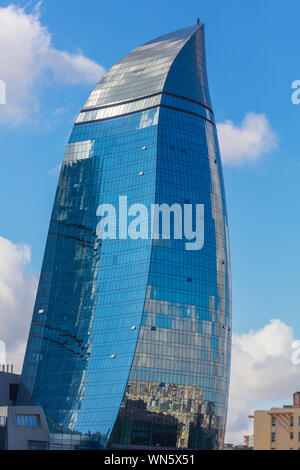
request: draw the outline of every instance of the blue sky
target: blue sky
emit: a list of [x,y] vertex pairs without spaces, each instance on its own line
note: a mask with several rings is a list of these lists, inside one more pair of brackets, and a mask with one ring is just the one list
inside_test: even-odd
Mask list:
[[[206,23],[207,60],[211,95],[217,122],[231,121],[238,127],[248,113],[264,114],[277,143],[256,153],[255,158],[241,159],[238,165],[224,165],[224,172],[230,229],[233,287],[233,330],[236,335],[249,334],[250,329],[263,330],[271,319],[278,319],[293,329],[294,336],[300,338],[300,299],[299,294],[300,262],[300,219],[298,209],[300,197],[299,177],[300,173],[300,107],[291,103],[291,83],[300,78],[299,56],[300,44],[300,5],[298,0],[289,0],[288,4],[278,0],[222,0],[176,2],[170,0],[149,2],[129,1],[100,2],[96,0],[44,0],[40,6],[39,22],[51,36],[51,51],[60,65],[49,65],[23,90],[28,77],[18,77],[18,63],[8,65],[16,67],[14,86],[7,82],[7,102],[20,88],[26,94],[25,115],[15,126],[12,119],[6,121],[3,104],[0,119],[1,170],[0,175],[0,235],[14,244],[22,243],[31,247],[31,263],[23,261],[22,267],[30,275],[39,274],[58,175],[53,169],[62,161],[65,146],[75,117],[97,81],[97,63],[107,69],[130,50],[157,36],[195,23],[198,16]],[[66,60],[58,51],[91,59],[91,76],[87,78],[82,71],[84,63],[76,69],[77,76],[75,80],[65,78]],[[1,8],[11,5],[23,7],[29,2],[1,1]],[[24,15],[31,14],[36,2],[32,2],[24,11]],[[0,60],[0,81],[6,73]],[[283,391],[274,400],[285,396]]]

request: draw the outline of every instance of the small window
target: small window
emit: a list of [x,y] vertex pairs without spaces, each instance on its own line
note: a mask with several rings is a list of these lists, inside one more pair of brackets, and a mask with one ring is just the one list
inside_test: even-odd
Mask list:
[[0,416],[0,427],[6,426],[7,417],[5,416]]
[[290,434],[290,439],[293,440],[294,439],[294,435],[292,431]]
[[138,69],[133,70],[130,72],[135,73],[140,73],[146,69],[144,68],[140,68]]
[[271,433],[271,441],[274,442],[276,441],[276,433],[272,432],[274,433]]
[[20,426],[24,426],[35,427],[40,426],[40,419],[39,415],[16,415],[16,425]]
[[156,331],[156,327],[154,326],[152,326],[151,329],[152,331]]
[[298,440],[300,443],[300,431],[298,434]]
[[15,402],[17,398],[17,394],[19,385],[18,384],[10,383],[9,386],[9,400]]
[[291,416],[290,421],[290,426],[293,427],[294,425],[294,418],[295,417]]
[[273,427],[276,426],[276,417],[272,416],[272,425]]
[[28,440],[27,443],[27,450],[49,450],[49,443],[45,441],[38,441]]

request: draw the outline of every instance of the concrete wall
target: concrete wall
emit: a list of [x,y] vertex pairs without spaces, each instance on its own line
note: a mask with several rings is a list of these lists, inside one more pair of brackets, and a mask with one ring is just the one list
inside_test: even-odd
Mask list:
[[[28,450],[28,441],[35,441],[41,443],[46,447],[49,446],[50,440],[50,435],[47,423],[43,409],[38,406],[11,406],[7,407],[0,407],[0,416],[6,416],[7,418],[5,435],[4,448],[6,450]],[[16,415],[39,415],[40,426],[21,426],[16,424]]]

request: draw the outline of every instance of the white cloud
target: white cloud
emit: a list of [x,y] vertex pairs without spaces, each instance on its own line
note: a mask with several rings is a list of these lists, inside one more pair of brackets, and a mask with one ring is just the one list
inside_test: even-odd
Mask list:
[[0,7],[0,79],[6,83],[6,105],[0,105],[0,123],[17,125],[32,118],[39,109],[39,93],[42,88],[54,82],[69,84],[94,84],[103,76],[104,70],[99,64],[84,56],[82,52],[70,53],[56,49],[52,43],[52,37],[46,26],[41,25],[39,8],[35,8],[31,13],[27,13],[24,9],[13,5],[6,7]]
[[49,175],[57,177],[59,176],[61,170],[62,164],[59,164],[55,166],[50,170],[48,172]]
[[294,365],[292,361],[292,345],[294,338],[293,329],[278,319],[270,321],[263,329],[256,331],[251,331],[247,334],[233,335],[231,380],[226,442],[242,443],[244,434],[252,433],[251,422],[248,417],[254,410],[272,406],[277,406],[278,402],[289,400],[289,404],[292,399],[292,394],[299,389],[300,365]]
[[28,245],[22,244],[15,244],[5,238],[0,237],[0,264],[1,268],[0,273],[0,340],[6,342],[7,363],[14,364],[16,371],[20,372],[22,365],[26,343],[32,315],[38,280],[38,276],[26,272],[26,268],[30,267],[31,255],[31,249]]
[[257,160],[261,155],[269,152],[277,147],[277,138],[267,118],[264,114],[247,113],[240,126],[236,126],[232,121],[228,120],[222,123],[217,123],[218,135],[223,163],[229,165],[240,165],[246,162],[251,162]]

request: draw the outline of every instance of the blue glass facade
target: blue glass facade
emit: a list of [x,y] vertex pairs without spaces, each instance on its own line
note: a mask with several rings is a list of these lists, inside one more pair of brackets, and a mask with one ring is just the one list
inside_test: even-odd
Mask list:
[[[100,436],[103,447],[122,448],[131,446],[206,449],[217,449],[222,445],[226,421],[231,349],[231,282],[227,216],[220,153],[207,82],[203,24],[166,35],[137,48],[112,67],[94,90],[77,118],[66,151],[56,194],[22,375],[18,403],[43,405],[53,432],[76,432]],[[112,204],[117,208],[120,196],[127,196],[129,205],[139,203],[150,209],[151,204],[205,204],[204,245],[200,251],[186,251],[185,240],[143,239],[100,239],[97,233],[97,209],[100,204]]]

